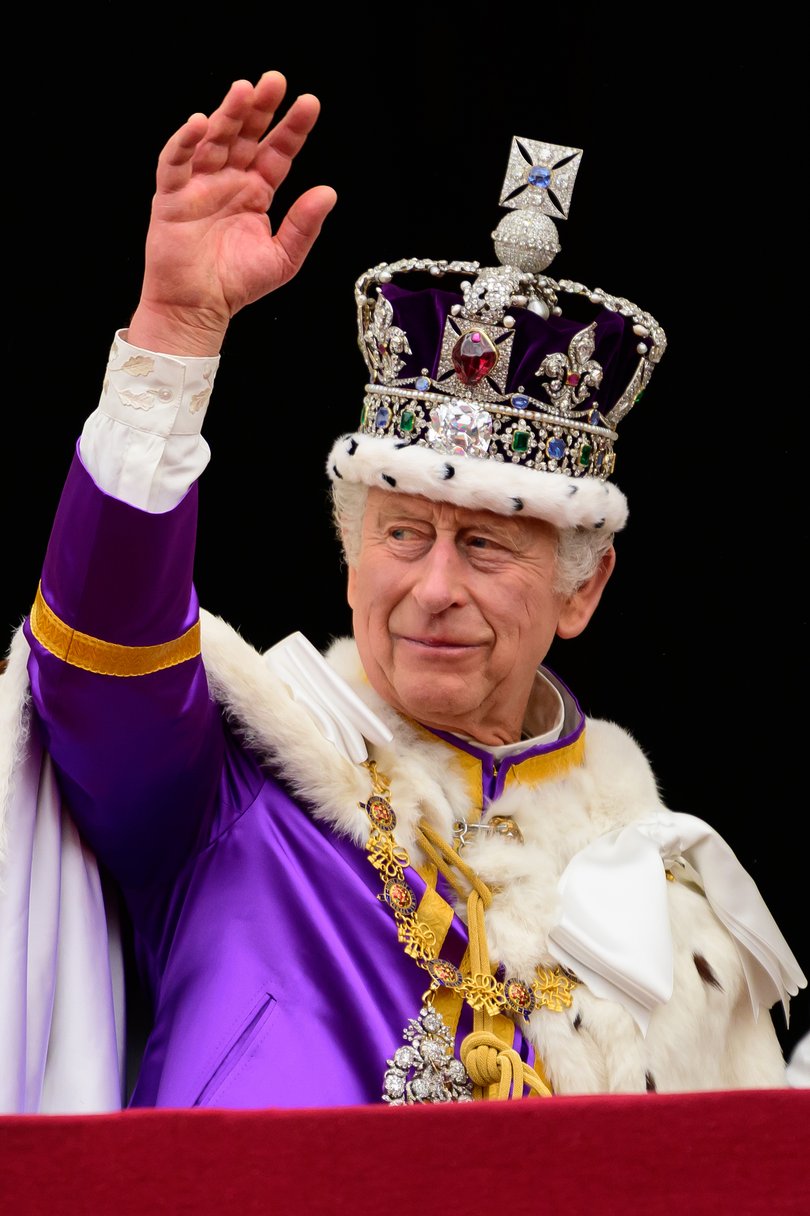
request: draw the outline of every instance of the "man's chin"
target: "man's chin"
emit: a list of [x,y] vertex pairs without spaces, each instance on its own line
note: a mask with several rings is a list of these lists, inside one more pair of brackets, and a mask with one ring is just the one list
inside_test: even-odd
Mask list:
[[432,725],[442,728],[442,724],[448,729],[453,729],[453,723],[463,722],[481,702],[471,691],[469,681],[459,677],[443,678],[437,673],[431,678],[396,685],[395,689],[401,709],[407,716],[426,725]]

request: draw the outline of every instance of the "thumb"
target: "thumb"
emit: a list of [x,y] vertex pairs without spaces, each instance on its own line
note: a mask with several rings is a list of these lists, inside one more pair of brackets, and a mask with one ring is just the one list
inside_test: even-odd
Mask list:
[[289,280],[298,272],[319,234],[326,217],[335,206],[337,195],[333,188],[326,186],[316,186],[302,194],[288,210],[275,235],[275,239],[281,249],[286,266],[284,281]]

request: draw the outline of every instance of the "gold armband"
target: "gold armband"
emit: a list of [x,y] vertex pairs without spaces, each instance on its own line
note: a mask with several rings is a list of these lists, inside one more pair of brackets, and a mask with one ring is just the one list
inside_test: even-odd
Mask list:
[[30,615],[31,630],[37,641],[54,656],[71,665],[97,674],[124,677],[145,675],[179,664],[200,654],[200,625],[199,620],[180,636],[167,642],[145,646],[130,646],[117,644],[98,639],[70,627],[57,616],[45,601],[40,584]]

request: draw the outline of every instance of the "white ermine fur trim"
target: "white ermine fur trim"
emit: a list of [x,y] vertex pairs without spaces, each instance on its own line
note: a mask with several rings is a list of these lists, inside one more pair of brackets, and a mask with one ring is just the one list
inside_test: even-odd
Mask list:
[[7,667],[0,677],[0,891],[3,887],[2,866],[5,859],[7,838],[6,825],[6,813],[12,791],[14,776],[23,757],[29,729],[28,710],[30,697],[27,667],[29,648],[20,626],[13,636],[7,655]]
[[[201,610],[201,642],[210,689],[233,722],[239,735],[269,767],[282,769],[286,780],[317,817],[362,845],[369,835],[369,821],[359,804],[372,793],[371,777],[362,766],[351,763],[323,736],[306,710],[292,699],[286,686],[270,676],[262,655],[221,619]],[[397,819],[397,838],[406,848],[413,848],[416,824],[423,815],[444,832],[467,787],[461,774],[450,770],[442,748],[430,748],[421,735],[375,694],[365,679],[354,642],[344,640],[334,645],[328,657],[337,671],[347,679],[355,691],[396,734],[394,744],[371,749],[380,770],[390,782]]]
[[484,509],[507,515],[523,514],[545,520],[560,528],[580,527],[618,532],[625,526],[628,512],[625,496],[616,486],[591,476],[575,478],[561,473],[536,470],[486,458],[447,456],[423,445],[404,445],[392,437],[352,434],[343,436],[334,443],[327,461],[327,472],[330,477],[421,496],[473,509]]

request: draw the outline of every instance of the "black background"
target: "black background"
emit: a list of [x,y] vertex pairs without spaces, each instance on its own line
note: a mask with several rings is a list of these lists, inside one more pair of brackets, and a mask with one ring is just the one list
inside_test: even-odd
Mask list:
[[[582,638],[554,645],[549,662],[575,689],[587,713],[614,719],[630,730],[651,758],[668,805],[712,821],[751,872],[804,968],[808,972],[804,771],[805,605],[801,559],[804,401],[802,305],[791,305],[803,239],[793,167],[803,159],[792,36],[783,7],[771,5],[753,29],[718,7],[708,28],[698,7],[633,8],[458,5],[356,6],[280,15],[264,4],[211,12],[104,5],[85,29],[73,16],[20,15],[19,60],[6,50],[6,384],[3,498],[6,547],[0,625],[9,637],[31,602],[59,491],[81,423],[96,403],[113,331],[126,325],[137,300],[155,161],[165,139],[194,110],[212,110],[232,80],[276,67],[288,77],[289,96],[314,91],[323,103],[321,119],[270,213],[278,218],[298,191],[323,181],[336,187],[340,199],[304,269],[288,286],[238,316],[229,332],[205,430],[213,455],[201,485],[201,538],[195,575],[201,601],[262,648],[298,628],[320,647],[350,628],[339,555],[328,518],[324,464],[332,440],[358,419],[366,370],[356,345],[353,283],[367,266],[408,256],[494,260],[490,232],[505,212],[497,205],[513,134],[585,149],[567,221],[558,222],[563,250],[548,272],[628,297],[657,316],[670,346],[640,406],[621,424],[615,480],[628,496],[631,520],[618,542],[619,563],[596,617]],[[776,1028],[787,1050],[810,1025],[808,990],[793,1001],[790,1030],[775,1009]]]

